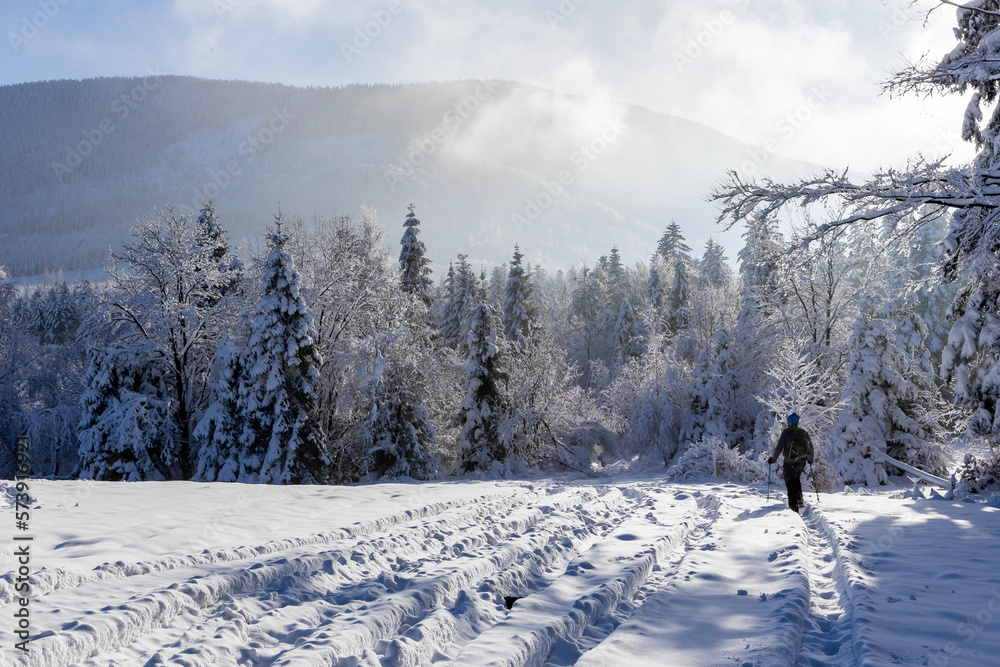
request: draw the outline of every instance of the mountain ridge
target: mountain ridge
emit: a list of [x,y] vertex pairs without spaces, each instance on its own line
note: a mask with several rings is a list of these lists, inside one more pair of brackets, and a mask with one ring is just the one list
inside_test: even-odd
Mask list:
[[[723,239],[733,256],[739,231],[723,234],[713,227],[714,210],[703,198],[726,171],[752,158],[754,149],[699,123],[606,98],[578,96],[517,82],[472,80],[410,84],[355,84],[337,87],[298,87],[275,83],[205,79],[152,73],[148,76],[63,80],[0,86],[0,151],[17,158],[0,164],[0,190],[7,205],[0,213],[0,237],[9,240],[0,251],[0,264],[16,275],[97,268],[106,260],[108,248],[125,240],[129,226],[154,208],[174,201],[192,211],[211,198],[233,240],[260,232],[277,209],[305,218],[355,211],[364,203],[376,208],[392,239],[399,232],[407,204],[415,202],[429,256],[441,267],[459,252],[484,265],[505,262],[518,241],[528,261],[556,268],[596,258],[616,243],[627,261],[649,256],[665,225],[677,218],[694,248],[712,236]],[[767,165],[782,174],[798,173],[812,166],[770,155]]]

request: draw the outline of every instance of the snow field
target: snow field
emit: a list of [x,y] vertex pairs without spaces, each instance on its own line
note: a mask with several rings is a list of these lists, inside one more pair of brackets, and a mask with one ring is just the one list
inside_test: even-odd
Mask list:
[[801,547],[802,524],[777,501],[768,502],[758,497],[734,497],[735,485],[725,486],[717,517],[688,549],[669,581],[642,603],[641,607],[603,642],[582,657],[576,665],[590,667],[615,664],[644,665],[717,665],[723,662],[722,656],[740,656],[750,664],[794,664],[808,601],[809,582],[802,562]]
[[482,665],[486,667],[543,666],[556,641],[571,642],[580,638],[586,629],[611,612],[622,602],[632,598],[651,573],[654,566],[673,550],[681,546],[692,530],[703,507],[711,507],[713,498],[700,498],[703,502],[682,502],[665,509],[650,499],[633,508],[633,513],[600,541],[574,559],[559,578],[549,585],[517,602],[505,620],[495,625],[468,644],[451,663],[457,665]]
[[830,541],[836,560],[846,610],[852,619],[855,652],[861,665],[926,664],[938,667],[957,665],[1000,665],[1000,572],[996,567],[1000,544],[1000,509],[994,504],[936,501],[889,500],[881,496],[823,496],[823,504],[807,513],[806,524]]
[[[237,484],[38,482],[37,586],[32,601],[31,661],[13,651],[12,625],[0,621],[0,664],[40,666],[311,665],[405,667],[427,665],[568,667],[671,665],[984,665],[1000,653],[1000,576],[994,567],[1000,543],[999,509],[988,505],[843,494],[824,495],[799,517],[752,487],[720,483],[672,485],[651,477],[605,483],[565,480],[378,485],[354,487],[248,487]],[[229,515],[206,532],[203,520]],[[2,603],[0,618],[10,617],[10,602]],[[508,610],[503,596],[520,597]]]

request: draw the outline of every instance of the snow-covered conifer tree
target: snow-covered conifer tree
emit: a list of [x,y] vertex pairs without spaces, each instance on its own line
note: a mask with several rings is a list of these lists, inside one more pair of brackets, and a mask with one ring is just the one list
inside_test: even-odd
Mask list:
[[640,342],[636,320],[634,312],[627,298],[623,298],[620,307],[614,331],[615,345],[615,358],[618,365],[623,365],[636,358],[641,356]]
[[513,257],[509,268],[505,291],[502,311],[504,334],[507,340],[518,343],[526,341],[531,335],[533,324],[527,311],[530,294],[530,286],[521,263],[522,255],[517,244],[515,246]]
[[426,249],[425,245],[419,238],[419,231],[420,220],[415,216],[414,205],[410,204],[408,213],[404,221],[405,232],[401,240],[401,250],[399,258],[400,272],[400,283],[403,291],[415,295],[429,306],[431,302],[429,292],[431,271],[429,267],[430,260],[425,257]]
[[201,304],[205,307],[211,307],[217,304],[221,298],[236,291],[243,279],[243,266],[239,259],[231,255],[225,231],[219,222],[211,202],[206,202],[194,224],[194,240],[200,255],[195,262],[195,271],[204,274],[203,284],[199,286],[202,293],[200,297]]
[[445,296],[446,302],[443,309],[443,319],[441,323],[439,334],[442,340],[448,345],[455,349],[464,349],[467,342],[466,320],[475,301],[476,290],[478,289],[478,280],[467,261],[467,256],[459,254],[457,265],[449,273],[449,280],[446,286],[447,291]]
[[688,265],[682,261],[676,261],[674,265],[673,281],[666,296],[666,327],[671,334],[676,335],[689,325],[689,284]]
[[170,451],[163,448],[163,434],[161,430],[163,405],[142,394],[131,391],[125,385],[128,378],[119,373],[113,353],[94,350],[90,353],[91,363],[84,377],[83,413],[79,429],[80,446],[78,471],[81,478],[116,481],[134,481],[163,479],[168,473]]
[[741,392],[740,361],[734,355],[732,334],[724,328],[716,332],[712,346],[704,352],[695,371],[695,384],[692,400],[693,426],[685,438],[694,441],[707,436],[715,436],[733,446],[743,442],[752,424],[748,422],[746,391]]
[[443,468],[429,452],[429,448],[435,441],[435,433],[428,414],[418,397],[419,370],[412,361],[385,359],[381,347],[391,342],[370,340],[368,344],[368,377],[363,381],[368,393],[365,418],[360,428],[359,442],[362,458],[361,466],[368,476],[375,478],[396,478],[429,479],[440,474]]
[[658,243],[656,253],[665,263],[682,263],[690,265],[692,261],[690,254],[691,249],[686,243],[678,223],[671,221]]
[[655,264],[650,266],[649,278],[647,282],[646,297],[649,303],[658,314],[662,314],[665,306],[665,296],[659,270]]
[[703,256],[698,265],[699,272],[697,284],[698,288],[722,288],[729,284],[731,277],[731,270],[723,247],[712,238],[707,241]]
[[41,328],[39,339],[42,344],[66,345],[72,338],[81,320],[81,315],[75,308],[74,297],[65,280],[49,290],[44,299],[41,317]]
[[228,482],[237,481],[240,471],[241,450],[239,440],[242,431],[243,421],[240,405],[240,382],[244,374],[242,343],[226,335],[220,342],[211,368],[210,401],[208,409],[193,433],[199,444],[197,479],[205,481],[215,481]]
[[849,342],[848,378],[839,419],[835,429],[830,460],[847,482],[874,486],[887,482],[887,465],[872,456],[871,451],[876,450],[909,464],[929,468],[928,472],[940,473],[945,460],[940,442],[941,432],[934,409],[937,393],[933,383],[929,358],[923,345],[921,321],[893,300],[880,306],[873,298],[864,297],[859,307],[860,311]]
[[472,325],[468,335],[469,353],[466,362],[465,398],[462,403],[457,421],[462,427],[459,439],[463,471],[491,471],[497,465],[507,462],[508,454],[498,436],[498,423],[503,411],[502,397],[499,385],[500,375],[497,341],[497,323],[491,306],[480,303],[473,307]]
[[927,331],[926,346],[933,358],[938,358],[946,345],[951,325],[948,319],[948,310],[956,294],[956,284],[952,283],[942,283],[938,270],[940,259],[940,244],[947,232],[947,226],[942,216],[923,225],[917,232],[911,242],[908,257],[908,278],[917,295],[916,311],[924,321]]
[[572,295],[571,313],[573,322],[581,339],[579,343],[582,358],[580,362],[588,379],[588,386],[595,366],[606,365],[613,351],[613,341],[609,341],[614,319],[613,317],[608,324],[605,314],[607,299],[606,274],[599,267],[592,270],[584,266],[575,279],[575,284]]
[[607,272],[609,296],[616,302],[625,296],[627,288],[627,273],[626,269],[622,263],[619,249],[615,245],[611,250],[608,262]]
[[281,230],[282,218],[280,212],[275,218],[276,230],[267,236],[271,251],[264,265],[258,300],[253,310],[244,362],[244,373],[240,389],[239,406],[244,422],[240,438],[241,454],[240,481],[260,481],[266,483],[324,483],[328,475],[329,460],[323,434],[313,415],[316,398],[314,386],[319,378],[318,368],[320,361],[313,342],[312,319],[300,293],[299,276],[290,257],[284,249],[287,237]]
[[506,263],[493,267],[489,282],[489,288],[487,294],[488,303],[499,312],[502,312],[507,281],[509,272]]
[[770,216],[760,215],[747,220],[743,237],[746,243],[737,255],[740,263],[739,270],[746,288],[768,295],[776,293],[780,273],[778,264],[784,247],[784,240],[777,228],[777,223]]

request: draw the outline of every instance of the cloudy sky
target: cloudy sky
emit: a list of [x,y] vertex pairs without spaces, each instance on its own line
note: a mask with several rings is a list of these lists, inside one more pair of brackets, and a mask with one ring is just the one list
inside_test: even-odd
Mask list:
[[942,7],[923,20],[938,0],[921,0],[914,11],[907,0],[509,0],[502,2],[447,0],[3,0],[0,17],[7,43],[0,48],[0,84],[64,78],[162,73],[326,86],[372,82],[411,82],[490,77],[540,84],[575,93],[607,96],[698,121],[745,141],[766,146],[776,153],[821,164],[869,169],[902,162],[914,153],[969,155],[957,138],[964,102],[960,99],[893,99],[879,95],[880,83],[909,56],[936,59],[953,46],[954,7]]

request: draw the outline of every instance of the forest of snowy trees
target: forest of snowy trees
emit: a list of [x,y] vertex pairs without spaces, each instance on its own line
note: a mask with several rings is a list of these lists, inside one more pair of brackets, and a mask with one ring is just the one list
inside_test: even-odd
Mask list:
[[674,478],[707,473],[750,482],[767,474],[764,461],[788,413],[798,411],[819,449],[819,475],[829,484],[882,484],[902,472],[872,456],[875,449],[929,472],[947,476],[953,467],[952,442],[961,433],[962,413],[951,404],[956,388],[939,377],[940,355],[950,349],[947,311],[959,291],[937,279],[937,245],[948,232],[945,216],[923,216],[914,235],[912,215],[887,216],[874,226],[842,226],[809,244],[807,223],[784,234],[768,215],[747,220],[735,272],[721,245],[710,240],[700,255],[689,247],[676,221],[667,225],[649,260],[626,266],[615,247],[593,264],[553,272],[524,264],[519,245],[502,267],[472,267],[464,255],[452,259],[435,285],[414,207],[404,216],[398,256],[373,211],[304,223],[276,214],[265,240],[231,249],[220,217],[209,202],[197,217],[168,208],[151,213],[111,257],[106,284],[56,284],[24,292],[4,283],[0,387],[5,474],[12,474],[13,439],[26,432],[34,442],[36,474],[115,480],[183,479],[275,483],[346,483],[387,478],[429,479],[448,474],[504,475],[547,470],[595,471],[620,461],[664,462]]
[[[973,164],[959,168],[917,158],[906,170],[888,170],[858,184],[836,171],[796,183],[754,182],[734,173],[713,192],[722,226],[742,228],[744,245],[734,259],[715,241],[694,252],[676,222],[669,222],[648,260],[626,265],[615,247],[593,264],[555,271],[524,264],[521,245],[513,246],[508,265],[475,268],[466,257],[428,258],[413,206],[403,219],[399,253],[372,211],[305,222],[276,213],[267,237],[234,250],[211,202],[196,216],[166,207],[144,218],[110,259],[106,284],[55,284],[25,291],[0,278],[0,475],[12,475],[14,438],[25,433],[33,440],[35,474],[114,480],[184,479],[274,483],[339,483],[463,474],[494,476],[546,470],[596,471],[621,462],[664,462],[671,477],[710,474],[749,482],[767,475],[764,461],[789,412],[798,412],[818,451],[817,476],[829,489],[844,484],[881,485],[900,473],[882,455],[944,477],[956,471],[963,488],[973,491],[1000,484],[1000,197],[998,193],[1000,112],[983,115],[982,104],[996,104],[1000,68],[994,55],[1000,2],[988,0],[958,11],[960,45],[938,64],[911,66],[887,84],[893,92],[962,92],[973,89],[962,133],[981,150]],[[957,461],[956,446],[972,443],[993,455]],[[431,262],[442,279],[431,281]]]

